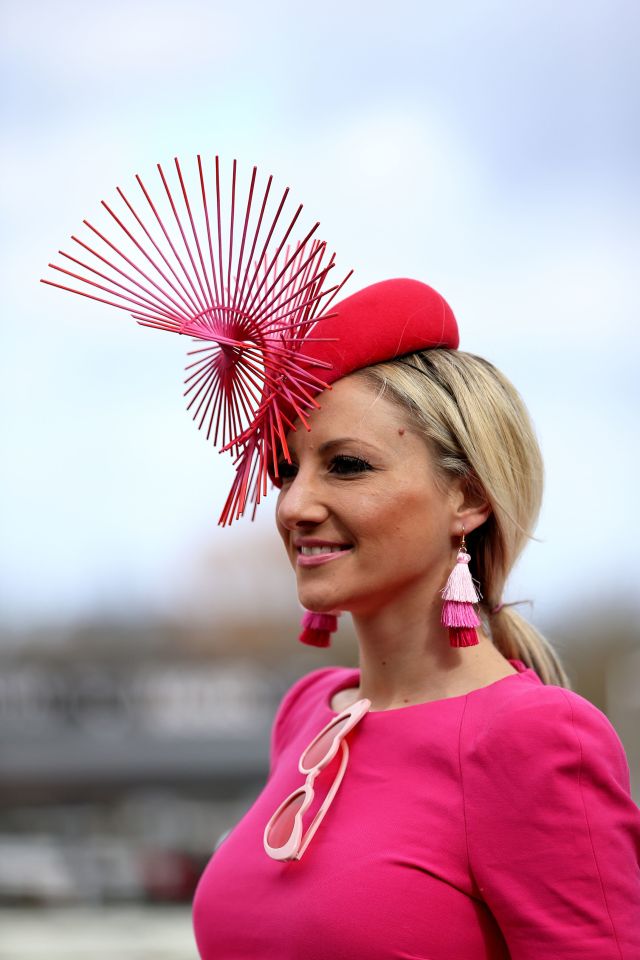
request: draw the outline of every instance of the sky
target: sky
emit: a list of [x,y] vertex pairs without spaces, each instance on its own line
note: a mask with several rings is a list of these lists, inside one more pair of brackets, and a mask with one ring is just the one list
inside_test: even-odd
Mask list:
[[[273,531],[273,494],[254,523],[244,519],[223,531],[216,522],[231,479],[231,467],[197,431],[181,398],[185,348],[177,338],[140,328],[126,314],[38,283],[70,236],[137,173],[152,181],[156,163],[194,165],[196,154],[272,174],[320,225],[342,271],[355,270],[346,293],[387,277],[412,275],[444,294],[459,319],[462,348],[488,357],[516,384],[532,414],[546,461],[546,496],[538,528],[507,589],[505,599],[533,598],[538,617],[562,616],[591,603],[625,605],[637,595],[635,552],[639,325],[636,291],[639,244],[638,6],[629,2],[505,2],[325,4],[181,2],[106,2],[4,0],[2,11],[2,268],[0,624],[17,628],[96,615],[188,615],[200,608],[225,610],[258,595],[263,604],[292,603],[290,578]],[[228,570],[241,570],[247,594],[234,593]]]

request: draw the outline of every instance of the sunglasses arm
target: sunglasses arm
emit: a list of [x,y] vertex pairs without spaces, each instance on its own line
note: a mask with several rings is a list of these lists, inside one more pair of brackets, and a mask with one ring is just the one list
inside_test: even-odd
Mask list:
[[341,740],[342,754],[341,762],[332,785],[323,801],[307,831],[303,841],[294,859],[300,860],[308,845],[321,822],[333,799],[343,779],[348,760],[349,750],[346,740]]

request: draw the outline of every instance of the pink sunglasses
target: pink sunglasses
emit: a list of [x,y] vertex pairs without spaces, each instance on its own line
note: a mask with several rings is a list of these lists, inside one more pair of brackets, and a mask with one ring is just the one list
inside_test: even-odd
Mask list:
[[[340,785],[346,769],[349,753],[346,736],[371,707],[371,700],[364,698],[357,701],[330,721],[302,753],[298,765],[300,772],[306,776],[305,783],[288,796],[280,805],[267,824],[263,838],[265,851],[273,859],[281,861],[300,860],[327,811]],[[343,749],[340,766],[332,785],[303,838],[302,818],[314,798],[313,782],[321,771],[328,765],[335,756],[340,745]]]

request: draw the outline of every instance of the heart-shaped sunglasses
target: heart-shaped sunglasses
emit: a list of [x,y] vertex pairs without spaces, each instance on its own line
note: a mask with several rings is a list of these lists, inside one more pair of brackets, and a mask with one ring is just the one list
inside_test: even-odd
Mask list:
[[[276,861],[300,860],[327,811],[342,781],[348,761],[349,751],[346,739],[347,735],[370,708],[371,700],[364,698],[357,701],[332,719],[303,751],[298,764],[299,771],[306,776],[305,783],[294,791],[283,801],[267,823],[264,833],[264,847],[267,854]],[[342,751],[340,765],[330,789],[303,837],[303,817],[314,797],[314,782],[319,773],[331,762],[340,747]]]

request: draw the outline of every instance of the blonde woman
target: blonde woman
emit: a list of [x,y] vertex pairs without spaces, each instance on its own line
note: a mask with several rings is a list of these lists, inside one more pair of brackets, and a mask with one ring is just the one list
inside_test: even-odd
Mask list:
[[358,635],[359,668],[326,667],[303,675],[285,694],[273,723],[269,780],[249,811],[218,845],[199,882],[194,901],[195,936],[202,960],[632,960],[640,958],[640,812],[631,798],[627,759],[614,727],[596,707],[572,690],[555,650],[504,599],[504,582],[535,527],[542,491],[542,460],[526,409],[512,384],[486,360],[460,351],[457,322],[446,300],[420,280],[396,279],[373,284],[332,306],[340,288],[323,285],[334,263],[312,228],[301,242],[288,247],[301,207],[279,235],[287,190],[270,215],[271,177],[260,199],[254,167],[246,201],[241,201],[233,162],[231,194],[225,203],[219,158],[212,169],[198,156],[199,212],[175,160],[183,211],[158,167],[179,230],[173,240],[138,176],[151,210],[146,224],[119,188],[125,208],[119,216],[104,206],[122,231],[121,250],[85,220],[92,235],[76,258],[64,253],[51,284],[131,312],[139,323],[201,340],[189,359],[186,394],[200,426],[235,457],[238,472],[220,521],[228,524],[266,492],[268,474],[279,488],[275,519],[305,609],[301,641],[326,647],[340,612],[350,612]]
[[[295,574],[299,600],[311,613],[301,640],[326,645],[336,611],[349,611],[357,628],[359,668],[322,667],[300,678],[286,694],[274,719],[270,779],[250,810],[216,850],[200,881],[193,906],[196,936],[202,960],[245,958],[484,960],[604,960],[640,958],[640,813],[630,797],[628,764],[615,729],[596,707],[570,689],[567,677],[550,644],[502,600],[506,577],[534,529],[542,491],[542,460],[526,409],[511,383],[487,361],[458,350],[456,321],[443,299],[428,286],[408,279],[374,284],[337,305],[334,318],[319,323],[306,353],[331,362],[330,383],[305,429],[288,430],[278,466],[276,523]],[[461,624],[443,623],[446,585],[462,572]],[[470,580],[481,596],[475,605],[465,592]]]

